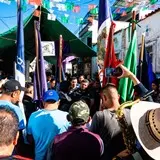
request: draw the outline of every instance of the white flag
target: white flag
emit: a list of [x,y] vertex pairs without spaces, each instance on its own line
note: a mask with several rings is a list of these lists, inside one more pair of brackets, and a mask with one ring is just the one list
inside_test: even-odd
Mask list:
[[50,20],[55,21],[56,19],[56,15],[52,14],[48,14],[48,15],[47,19]]

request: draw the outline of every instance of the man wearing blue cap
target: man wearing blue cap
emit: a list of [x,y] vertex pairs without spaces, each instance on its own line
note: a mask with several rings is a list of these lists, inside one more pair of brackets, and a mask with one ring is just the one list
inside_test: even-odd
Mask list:
[[46,153],[48,147],[50,143],[51,143],[55,136],[61,133],[62,133],[68,129],[69,124],[66,118],[67,114],[67,112],[65,112],[58,110],[59,102],[59,97],[56,91],[54,90],[49,90],[44,93],[43,98],[44,105],[44,109],[39,110],[31,114],[31,115],[29,119],[27,131],[27,136],[29,143],[34,144],[35,146],[35,160],[43,160]]

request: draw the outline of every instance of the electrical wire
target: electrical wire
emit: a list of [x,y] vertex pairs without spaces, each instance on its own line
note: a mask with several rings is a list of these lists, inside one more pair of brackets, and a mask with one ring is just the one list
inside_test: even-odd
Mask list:
[[[17,17],[17,15],[14,15],[12,16],[1,17],[0,15],[0,19],[4,19]],[[24,14],[28,12],[28,11],[34,8],[34,6],[31,6],[31,7],[27,9],[27,10],[22,13]]]
[[10,27],[6,24],[8,23],[3,22],[5,21],[0,18],[0,20],[10,31]]
[[0,36],[1,39],[4,39],[10,41],[14,41],[16,44],[17,40],[4,37]]

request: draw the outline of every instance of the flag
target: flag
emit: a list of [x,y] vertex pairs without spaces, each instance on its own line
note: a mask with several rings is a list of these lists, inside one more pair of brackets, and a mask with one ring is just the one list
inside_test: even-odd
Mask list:
[[37,9],[35,10],[33,15],[36,17],[40,17],[41,15],[41,14],[40,10]]
[[[15,79],[20,83],[22,87],[25,87],[25,64],[24,47],[24,37],[23,22],[22,7],[21,0],[18,0],[17,3],[18,12],[17,13],[17,55],[15,65]],[[21,109],[23,116],[24,122],[26,125],[26,121],[24,109],[22,101],[24,95],[24,91],[21,91],[20,98],[20,102],[18,103],[19,107]],[[26,131],[24,129],[23,132],[24,137],[25,139],[25,135]]]
[[64,4],[59,3],[55,4],[55,7],[57,7],[59,11],[67,11],[66,5]]
[[76,18],[76,24],[83,24],[83,18]]
[[89,23],[93,23],[94,17],[88,17],[88,19],[87,19]]
[[53,6],[53,2],[51,2],[48,0],[43,0],[42,3],[44,8],[48,8],[46,9],[53,8],[50,6]]
[[127,16],[127,14],[125,10],[121,15],[121,17]]
[[88,8],[89,11],[95,8],[97,6],[94,4],[90,4],[89,3]]
[[145,6],[141,8],[139,12],[139,20],[144,19],[147,15],[153,11],[151,8],[150,10],[148,6]]
[[143,47],[143,51],[142,58],[141,60],[141,55],[140,53],[139,63],[137,69],[137,77],[146,88],[150,90],[151,88],[151,84],[155,79],[155,78],[152,68],[151,58],[147,52],[146,53],[145,43],[146,42],[142,43]]
[[[127,54],[125,58],[124,65],[126,67],[135,75],[136,75],[137,66],[136,62],[137,64],[137,56],[136,58],[137,52],[137,43],[136,30],[134,30],[133,34],[129,47]],[[129,101],[127,100],[132,100],[133,96],[134,89],[133,88],[133,83],[131,79],[127,78],[121,78],[119,84],[118,91],[121,97],[122,102]]]
[[148,75],[149,79],[149,88],[151,91],[152,87],[152,82],[156,80],[156,77],[153,71],[152,62],[151,58],[152,58],[148,53],[147,55],[148,69],[148,73],[149,77]]
[[149,0],[150,2],[150,4],[154,4],[158,1],[156,0]]
[[100,11],[98,15],[98,30],[97,47],[97,62],[99,75],[100,83],[102,84],[103,79],[104,61],[105,57],[104,59],[106,53],[106,49],[108,37],[109,31],[111,24],[112,19],[111,12],[109,4],[109,1],[107,0],[103,1],[105,0],[99,0],[99,11]]
[[143,36],[142,34],[142,45],[141,52],[139,58],[139,63],[137,69],[137,77],[146,88],[150,90],[151,88],[151,83],[155,80],[155,76],[152,69],[151,57],[150,56],[147,52],[145,46],[144,34]]
[[45,69],[44,60],[42,53],[41,41],[40,30],[39,32],[40,28],[40,24],[39,21],[35,21],[34,24],[35,22],[35,31],[37,36],[36,38],[35,36],[37,45],[36,52],[36,66],[34,74],[34,101],[35,99],[38,103],[39,107],[43,107],[41,106],[42,104],[42,98],[45,91],[47,91],[47,85]]
[[56,15],[54,14],[48,14],[48,15],[47,19],[50,20],[55,21],[56,19]]
[[69,19],[69,17],[65,16],[61,16],[61,22],[64,23],[68,23]]
[[42,2],[42,0],[29,0],[28,3],[32,5],[36,5],[40,6]]
[[98,15],[98,8],[94,8],[90,10],[90,13],[93,15]]
[[16,2],[18,3],[17,23],[17,53],[16,62],[15,75],[15,79],[19,81],[24,88],[25,84],[25,64],[24,49],[24,37],[23,22],[22,11],[21,0]]
[[77,5],[73,7],[73,12],[78,13],[80,12],[80,7],[81,6]]
[[67,10],[68,11],[72,11],[74,7],[74,3],[72,2],[65,2],[65,6]]
[[112,17],[110,7],[108,0],[104,1],[105,0],[100,0],[99,3],[99,9],[98,26],[98,47],[97,63],[99,68],[99,71],[100,81],[103,86],[105,86],[107,79],[111,82],[115,83],[117,82],[113,81],[113,78],[109,78],[105,77],[105,69],[108,68],[115,68],[118,63],[119,63],[116,58],[114,50],[113,36],[114,32],[115,25],[112,20]]
[[137,69],[137,77],[146,88],[149,89],[149,80],[148,75],[149,77],[148,73],[148,69],[147,56],[145,45],[144,39],[142,36],[142,46],[141,50],[142,54],[141,52],[139,58],[139,63]]
[[108,82],[113,83],[116,85],[117,85],[117,78],[115,77],[106,77],[105,74],[105,69],[108,68],[116,68],[116,66],[120,63],[119,59],[118,61],[115,54],[114,45],[113,37],[114,33],[115,23],[112,22],[110,29],[109,35],[108,38],[108,42],[107,46],[106,53],[104,61],[103,80],[103,86],[105,86],[107,82],[107,78],[108,80]]

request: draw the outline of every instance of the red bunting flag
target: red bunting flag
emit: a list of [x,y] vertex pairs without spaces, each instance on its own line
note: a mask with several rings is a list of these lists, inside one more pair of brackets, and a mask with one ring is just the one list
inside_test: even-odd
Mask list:
[[40,17],[41,13],[41,11],[36,9],[37,10],[35,10],[33,15],[36,17]]
[[132,1],[128,0],[125,0],[126,5],[124,6],[129,7],[130,7],[134,5],[135,1],[131,0]]
[[126,11],[124,11],[121,15],[121,17],[123,17],[127,15]]
[[94,18],[92,17],[88,17],[88,19],[87,20],[91,23],[93,23]]
[[93,4],[89,4],[88,7],[89,11],[95,8],[97,6]]
[[80,6],[78,5],[73,7],[73,12],[77,13],[80,12]]
[[115,11],[115,13],[120,13],[120,8],[117,8]]
[[42,0],[28,0],[28,3],[32,5],[36,5],[40,6],[42,4]]

